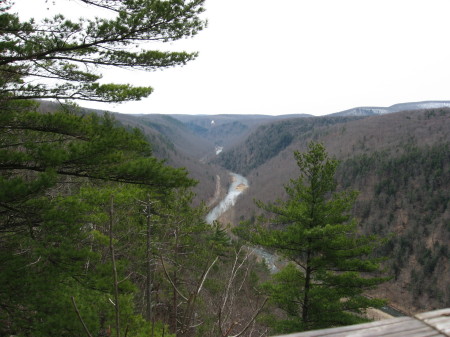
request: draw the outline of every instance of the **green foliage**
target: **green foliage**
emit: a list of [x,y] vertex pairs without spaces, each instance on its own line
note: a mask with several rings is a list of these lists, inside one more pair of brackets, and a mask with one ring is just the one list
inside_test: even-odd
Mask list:
[[[30,233],[17,231],[12,235],[3,237],[0,253],[3,273],[0,278],[3,286],[0,295],[0,303],[9,310],[0,310],[0,320],[5,323],[3,333],[14,332],[28,333],[34,336],[64,336],[79,335],[82,328],[71,302],[71,296],[75,298],[83,319],[91,332],[96,335],[110,326],[114,326],[114,307],[111,302],[113,298],[112,265],[109,236],[112,235],[117,269],[120,281],[119,288],[120,315],[127,324],[125,328],[133,335],[145,335],[151,327],[140,315],[135,300],[142,296],[142,276],[145,272],[142,261],[145,257],[145,239],[144,230],[145,216],[140,212],[141,206],[135,199],[143,199],[150,193],[144,189],[127,185],[117,186],[85,186],[72,195],[49,199],[45,197],[30,199],[30,203],[40,210],[40,224],[29,229]],[[111,215],[111,196],[115,197],[114,212]],[[108,225],[110,221],[114,222],[114,232],[110,233]],[[202,235],[206,235],[206,226],[203,227]],[[179,212],[188,212],[187,205],[185,210],[178,209]]]
[[[36,112],[36,104],[19,101],[3,101],[0,117],[1,138],[0,153],[0,262],[2,289],[0,293],[0,308],[1,334],[26,334],[36,336],[63,336],[78,335],[81,328],[71,304],[71,296],[75,297],[84,309],[84,316],[92,332],[102,330],[102,325],[113,324],[113,308],[109,299],[113,295],[112,267],[108,245],[109,241],[107,204],[112,194],[125,210],[115,213],[121,225],[117,227],[118,235],[112,238],[119,251],[117,255],[117,272],[124,281],[119,284],[122,317],[131,322],[138,313],[134,301],[138,293],[137,278],[129,279],[130,268],[134,266],[132,253],[139,257],[139,246],[126,247],[131,243],[122,239],[126,234],[141,243],[139,225],[143,221],[135,198],[146,193],[129,185],[144,186],[163,192],[178,187],[194,185],[194,181],[188,178],[186,170],[170,168],[152,156],[151,148],[141,133],[135,130],[129,131],[117,126],[111,116],[83,115],[71,110],[52,113]],[[108,187],[111,183],[124,184],[122,189]],[[87,308],[89,301],[97,304]],[[130,324],[129,331],[134,331]]]
[[194,195],[186,190],[166,195],[160,211],[164,214],[161,225],[155,228],[155,234],[160,238],[159,247],[155,252],[156,257],[160,263],[161,272],[164,276],[161,281],[166,285],[161,293],[170,316],[170,323],[172,331],[177,331],[177,335],[183,336],[192,334],[195,330],[191,327],[199,325],[199,318],[193,313],[201,311],[202,304],[200,293],[206,278],[210,272],[212,267],[217,263],[219,256],[225,252],[229,244],[229,240],[219,227],[213,228],[205,222],[205,209],[203,205],[196,208],[190,207]]
[[[193,181],[187,178],[187,174],[184,170],[167,167],[164,163],[151,156],[151,148],[141,133],[136,130],[129,132],[115,125],[114,119],[110,116],[82,115],[70,112],[40,113],[29,109],[28,104],[9,102],[7,106],[10,110],[2,111],[0,124],[3,134],[1,140],[0,155],[0,206],[2,210],[0,228],[14,231],[24,226],[38,225],[40,220],[35,212],[37,207],[28,201],[34,198],[42,196],[59,185],[60,189],[55,195],[67,193],[69,186],[75,187],[85,179],[121,182],[166,188],[193,185]],[[67,183],[61,185],[62,180]]]
[[368,276],[372,273],[379,273],[379,260],[370,257],[372,250],[380,244],[380,240],[373,236],[358,235],[356,223],[349,214],[357,194],[351,191],[336,192],[336,184],[334,177],[338,162],[329,158],[323,145],[311,142],[307,153],[294,153],[301,175],[284,188],[289,198],[285,201],[279,200],[274,203],[265,204],[258,202],[258,206],[266,211],[271,217],[261,216],[255,225],[248,224],[237,231],[244,233],[251,242],[265,247],[292,262],[275,276],[273,281],[266,284],[265,289],[271,296],[271,300],[279,306],[286,314],[286,320],[272,322],[275,330],[282,333],[356,323],[363,321],[357,314],[363,313],[364,308],[381,306],[385,301],[368,299],[362,295],[364,290],[369,289],[387,280],[383,277]]
[[[0,48],[3,52],[0,62],[0,248],[0,336],[85,336],[83,323],[93,336],[188,336],[204,332],[218,320],[203,293],[220,297],[225,286],[219,275],[231,251],[230,240],[219,224],[212,227],[204,222],[205,206],[191,207],[193,194],[187,189],[195,185],[184,169],[171,168],[152,156],[152,149],[141,132],[119,127],[110,115],[83,114],[75,106],[61,105],[61,111],[43,112],[33,98],[74,99],[111,102],[136,100],[149,95],[153,89],[146,87],[134,87],[127,84],[100,84],[101,75],[94,71],[102,66],[151,70],[185,64],[196,57],[196,53],[137,50],[136,44],[152,41],[168,42],[197,34],[206,24],[200,17],[204,0],[124,0],[80,0],[88,5],[100,7],[111,12],[112,18],[68,20],[61,14],[37,23],[33,20],[22,22],[17,14],[10,13],[9,2],[0,4]],[[239,274],[242,289],[247,275]],[[255,286],[257,281],[252,276],[250,285]],[[205,282],[214,275],[216,281]]]
[[[168,42],[195,35],[205,27],[206,22],[198,17],[203,11],[203,0],[180,1],[176,0],[164,1],[130,0],[124,1],[83,0],[86,4],[103,8],[113,15],[110,19],[97,17],[93,19],[81,18],[75,21],[69,20],[60,14],[37,23],[34,19],[24,22],[6,6],[0,9],[0,30],[2,37],[0,48],[3,52],[0,64],[0,97],[11,99],[31,99],[42,98],[73,99],[109,102],[120,102],[140,99],[149,95],[153,90],[149,87],[134,87],[128,84],[100,84],[101,75],[95,71],[103,66],[152,70],[182,65],[195,58],[198,53],[174,52],[164,52],[156,50],[138,49],[139,45],[145,42],[159,41]],[[54,84],[44,83],[47,78],[55,80]]]

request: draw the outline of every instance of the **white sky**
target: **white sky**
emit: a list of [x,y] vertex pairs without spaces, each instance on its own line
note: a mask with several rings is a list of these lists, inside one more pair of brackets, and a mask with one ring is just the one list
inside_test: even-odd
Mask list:
[[[206,0],[206,15],[210,26],[194,38],[156,47],[160,49],[199,51],[201,56],[185,66],[154,72],[122,71],[114,69],[104,71],[104,80],[139,85],[151,85],[156,91],[144,101],[110,105],[104,105],[84,102],[80,105],[127,113],[216,114],[227,113],[275,115],[297,113],[323,115],[358,106],[386,106],[404,102],[430,100],[450,100],[450,29],[449,23],[450,0]],[[26,15],[46,14],[42,0],[16,0],[17,11]],[[88,9],[70,0],[74,7],[70,11],[72,15],[84,16]],[[48,0],[52,2],[67,4],[67,0]]]

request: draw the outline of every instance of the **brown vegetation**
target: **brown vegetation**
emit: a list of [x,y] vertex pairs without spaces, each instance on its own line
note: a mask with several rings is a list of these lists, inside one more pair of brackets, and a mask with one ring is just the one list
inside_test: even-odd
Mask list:
[[[196,189],[198,200],[213,201],[217,188],[217,174],[221,177],[221,191],[226,191],[229,178],[225,170],[216,165],[208,165],[199,161],[199,157],[219,138],[230,145],[237,139],[226,139],[236,137],[244,140],[233,148],[219,155],[217,163],[224,166],[224,157],[236,173],[245,173],[250,183],[250,188],[246,190],[235,207],[221,217],[222,222],[235,224],[244,219],[252,219],[258,212],[253,200],[258,199],[267,202],[284,197],[283,185],[296,175],[296,164],[293,157],[293,150],[304,151],[308,142],[312,140],[323,142],[329,153],[343,161],[337,176],[342,187],[360,190],[354,213],[361,222],[361,231],[389,236],[390,240],[384,251],[378,252],[391,258],[385,264],[393,277],[392,281],[378,290],[377,294],[389,298],[394,305],[410,313],[442,307],[449,304],[450,292],[448,275],[450,270],[449,253],[446,244],[449,240],[450,207],[448,203],[450,187],[450,157],[448,148],[450,143],[450,109],[434,109],[402,112],[378,116],[362,117],[313,117],[253,120],[245,122],[244,116],[235,116],[236,124],[230,116],[219,119],[216,126],[225,125],[217,136],[210,130],[203,135],[189,135],[189,131],[175,121],[169,134],[172,118],[163,119],[165,127],[154,128],[156,124],[161,123],[161,116],[146,117],[153,122],[142,124],[142,118],[118,116],[121,122],[140,127],[151,139],[157,156],[164,158],[172,165],[187,168],[191,176],[200,181]],[[192,124],[194,120],[206,129],[210,116],[197,120],[190,118],[183,122]],[[237,125],[240,131],[233,130],[230,125]],[[181,142],[191,145],[182,147]],[[182,131],[182,137],[176,137]]]
[[339,178],[340,184],[361,191],[354,213],[361,221],[361,230],[392,237],[385,251],[379,253],[386,254],[391,258],[386,265],[394,277],[391,282],[379,290],[379,294],[386,296],[396,305],[407,312],[429,310],[449,305],[450,291],[448,286],[449,256],[447,246],[450,236],[448,225],[450,220],[450,151],[450,109],[436,109],[404,112],[349,121],[345,123],[313,128],[307,137],[299,136],[287,147],[262,165],[252,170],[247,176],[251,187],[236,206],[234,221],[252,218],[257,212],[253,199],[259,199],[265,202],[284,197],[283,187],[295,174],[295,163],[292,152],[305,149],[307,142],[314,139],[324,143],[328,151],[342,161]]

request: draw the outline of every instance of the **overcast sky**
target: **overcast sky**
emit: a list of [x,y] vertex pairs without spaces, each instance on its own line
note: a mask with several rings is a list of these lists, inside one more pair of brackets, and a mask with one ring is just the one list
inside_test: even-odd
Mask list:
[[[328,114],[358,106],[387,106],[404,102],[430,100],[450,100],[450,27],[448,23],[450,12],[450,0],[236,0],[206,0],[206,16],[210,26],[194,38],[173,43],[167,46],[170,50],[200,51],[199,58],[185,66],[154,72],[122,71],[112,70],[104,72],[104,80],[152,86],[155,90],[150,97],[139,102],[110,105],[82,103],[82,105],[126,113],[221,114],[269,114],[273,115],[303,113],[318,115]],[[16,0],[18,13],[46,13],[42,6],[43,0]],[[73,0],[48,0],[63,4],[72,3],[71,13],[84,16],[88,9]]]

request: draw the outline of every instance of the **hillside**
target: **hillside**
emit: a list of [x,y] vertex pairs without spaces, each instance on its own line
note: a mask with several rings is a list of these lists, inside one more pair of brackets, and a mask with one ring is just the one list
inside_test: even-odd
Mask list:
[[227,167],[247,176],[251,186],[228,217],[235,222],[244,219],[250,219],[258,213],[252,200],[257,199],[268,201],[284,197],[283,185],[297,174],[292,152],[296,150],[304,151],[306,143],[312,140],[323,142],[330,153],[342,161],[338,178],[341,187],[360,190],[360,194],[354,213],[361,221],[361,231],[380,234],[391,239],[382,254],[390,256],[386,266],[394,278],[379,292],[392,300],[395,305],[408,312],[412,312],[450,306],[450,269],[448,244],[450,236],[450,109],[436,109],[400,112],[392,114],[355,119],[350,118],[328,117],[313,119],[296,119],[276,123],[259,128],[243,143],[221,156],[220,162]]
[[228,149],[243,140],[253,131],[260,126],[273,121],[282,120],[301,115],[277,116],[253,115],[207,115],[203,116],[179,115],[166,115],[152,114],[142,115],[120,114],[114,114],[117,121],[126,126],[138,128],[146,135],[152,145],[156,157],[166,160],[168,164],[177,167],[185,167],[193,178],[200,182],[194,190],[197,195],[196,202],[204,201],[208,204],[212,202],[219,186],[222,192],[227,190],[229,182],[229,176],[222,166],[214,163],[214,159],[217,155],[217,150]]
[[207,203],[212,202],[216,193],[217,185],[218,180],[223,185],[221,189],[225,189],[228,182],[228,175],[225,170],[218,166],[207,163],[203,158],[214,154],[214,145],[210,143],[193,133],[182,123],[178,120],[170,116],[153,114],[145,115],[135,115],[115,114],[115,118],[121,123],[126,126],[139,128],[147,137],[152,145],[153,150],[156,157],[166,160],[167,164],[176,167],[183,167],[187,169],[190,176],[199,182],[197,186],[193,189],[196,194],[196,203],[203,201]]
[[203,140],[203,142],[208,143],[223,150],[227,150],[243,141],[259,126],[279,120],[283,120],[296,117],[312,117],[308,115],[287,115],[279,116],[257,115],[169,115],[178,120],[195,135]]
[[[198,195],[197,202],[201,200],[209,203],[217,200],[217,192],[224,193],[230,180],[226,170],[246,175],[251,185],[233,209],[222,218],[234,224],[245,219],[251,219],[259,213],[252,200],[272,201],[284,197],[283,185],[297,175],[297,166],[293,159],[293,150],[303,151],[310,140],[323,142],[329,153],[342,161],[337,177],[340,187],[359,190],[360,194],[354,211],[361,224],[361,231],[385,236],[390,239],[384,250],[378,253],[390,257],[385,266],[394,279],[377,291],[392,301],[394,305],[408,312],[430,310],[450,305],[450,253],[447,245],[450,240],[450,108],[438,108],[378,114],[366,111],[360,116],[341,116],[333,115],[321,117],[301,116],[220,115],[201,116],[179,115],[129,115],[115,114],[117,120],[124,125],[141,129],[152,144],[155,155],[173,166],[187,168],[191,176],[200,182],[195,191]],[[417,108],[416,102],[392,106],[392,110],[404,107]],[[427,106],[443,103],[427,101]]]
[[344,124],[350,121],[356,120],[363,117],[324,117],[320,118],[314,117],[306,118],[293,118],[266,124],[259,127],[242,142],[231,149],[224,152],[213,161],[214,162],[234,172],[246,175],[263,164],[276,156],[292,144],[303,139],[314,138],[319,137],[322,129],[337,124]]
[[214,145],[208,142],[195,134],[180,121],[170,116],[154,114],[142,115],[112,113],[108,111],[96,110],[79,107],[67,106],[48,101],[40,101],[40,111],[45,112],[53,112],[62,109],[81,114],[89,113],[93,113],[101,115],[105,113],[111,113],[114,117],[118,124],[122,125],[127,128],[136,128],[142,131],[150,143],[155,157],[159,159],[165,160],[168,165],[179,168],[183,167],[187,169],[190,177],[198,180],[198,185],[193,189],[196,194],[195,203],[203,201],[207,203],[212,202],[215,196],[217,187],[217,181],[220,181],[224,190],[229,181],[227,171],[216,165],[212,165],[201,159],[214,154]]

